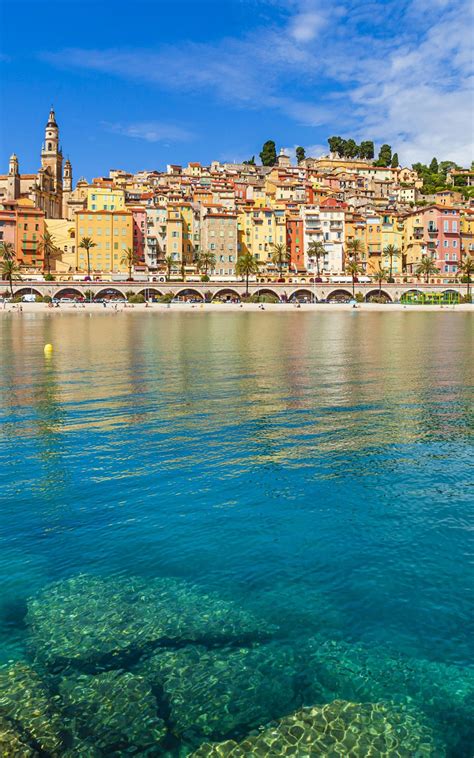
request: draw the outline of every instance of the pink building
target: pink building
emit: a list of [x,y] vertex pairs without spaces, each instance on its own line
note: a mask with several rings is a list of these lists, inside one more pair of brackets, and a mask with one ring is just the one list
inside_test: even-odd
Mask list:
[[4,242],[6,243],[10,243],[15,246],[16,240],[16,214],[14,210],[9,210],[0,208],[0,244]]
[[146,208],[139,206],[128,208],[132,211],[133,217],[133,247],[138,265],[145,262],[145,253],[147,222]]
[[442,274],[455,274],[461,257],[460,216],[460,212],[458,208],[440,205],[432,205],[423,210],[424,232],[424,239],[426,254],[431,256]]

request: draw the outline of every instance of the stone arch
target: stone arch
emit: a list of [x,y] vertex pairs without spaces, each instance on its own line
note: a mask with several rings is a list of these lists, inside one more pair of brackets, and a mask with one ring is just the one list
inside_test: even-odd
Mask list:
[[332,300],[336,300],[338,302],[347,302],[353,299],[353,295],[351,291],[343,288],[339,288],[331,291],[326,298],[328,302]]
[[293,291],[290,296],[289,299],[290,302],[309,302],[309,303],[317,301],[317,299],[314,292],[307,288],[300,288]]
[[[17,289],[14,286],[14,297],[22,297],[28,295],[42,296],[43,293],[37,289],[33,287],[21,287]],[[7,288],[10,295],[9,285],[4,288],[6,292]]]
[[447,303],[459,303],[460,299],[460,293],[457,289],[449,288],[442,291],[443,301]]
[[153,287],[149,287],[142,289],[135,294],[142,295],[146,300],[146,298],[150,299],[159,298],[163,297],[163,292]]
[[417,288],[413,288],[408,290],[404,291],[400,298],[401,303],[414,303],[418,302],[423,303],[423,291]]
[[389,293],[384,290],[375,289],[368,292],[365,297],[366,302],[370,302],[374,300],[377,301],[379,297],[385,302],[393,302],[392,298]]
[[125,302],[127,299],[124,293],[120,290],[116,288],[110,287],[108,288],[104,288],[94,293],[93,298],[94,301],[101,300],[114,300],[119,299]]
[[67,298],[73,300],[77,298],[84,299],[84,293],[80,290],[74,287],[61,287],[54,295],[55,299]]
[[240,293],[236,290],[232,288],[221,288],[214,293],[212,297],[213,301],[220,297],[224,297],[227,301],[230,297],[234,298],[238,298],[239,303],[241,301],[241,297]]
[[206,300],[203,293],[196,289],[192,288],[182,288],[175,293],[174,298],[184,298],[185,301],[198,297],[202,301]]
[[257,288],[252,294],[252,297],[256,297],[259,298],[263,297],[268,296],[276,298],[276,302],[281,302],[280,296],[277,292],[270,288]]

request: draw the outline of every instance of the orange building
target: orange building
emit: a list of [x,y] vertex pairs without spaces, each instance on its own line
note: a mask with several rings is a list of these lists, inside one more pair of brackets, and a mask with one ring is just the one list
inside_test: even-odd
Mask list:
[[[4,241],[13,241],[17,263],[22,266],[33,268],[42,269],[44,265],[44,256],[40,245],[45,229],[44,223],[45,213],[33,205],[33,201],[27,198],[21,198],[17,200],[4,201],[3,208],[0,212],[0,225],[3,220],[4,227],[10,227],[10,235]],[[13,225],[15,232],[11,231]]]
[[288,217],[286,222],[287,240],[287,248],[290,255],[290,269],[295,272],[305,271],[303,220],[298,217]]

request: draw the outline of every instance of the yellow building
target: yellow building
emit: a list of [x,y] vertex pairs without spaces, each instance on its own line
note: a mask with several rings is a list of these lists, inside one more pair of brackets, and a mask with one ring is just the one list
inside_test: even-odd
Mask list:
[[175,205],[169,205],[168,208],[166,227],[166,257],[171,257],[173,261],[173,268],[175,272],[180,269],[183,261],[183,219],[180,208]]
[[91,186],[87,188],[87,210],[98,211],[113,211],[120,210],[125,208],[125,193],[123,189],[105,187]]
[[407,214],[403,218],[403,240],[402,245],[405,267],[408,272],[412,273],[416,270],[416,266],[420,263],[426,250],[426,246],[424,240],[424,223],[422,211],[415,211]]
[[76,266],[76,229],[75,222],[67,219],[45,219],[45,228],[51,235],[55,246],[61,251],[61,255],[52,262],[52,268],[58,272],[64,272],[73,271]]
[[271,263],[273,252],[273,244],[286,244],[286,217],[284,209],[274,209],[267,207],[246,207],[238,213],[238,254],[249,252],[254,255],[257,261],[262,264]]
[[381,226],[382,220],[378,214],[371,214],[366,217],[365,234],[365,238],[366,264],[364,268],[368,275],[372,274],[379,266],[381,262],[382,240]]
[[124,272],[128,270],[127,264],[121,262],[125,250],[133,247],[133,213],[125,209],[120,211],[84,211],[76,213],[76,268],[81,271],[88,271],[86,250],[80,247],[81,240],[85,237],[91,238],[95,245],[90,251],[90,267],[92,271],[119,272]]
[[460,225],[461,241],[461,250],[463,258],[469,255],[474,258],[474,209],[465,209],[461,211]]
[[[383,253],[387,247],[392,246],[398,250],[398,256],[392,257],[392,275],[400,275],[402,272],[403,259],[404,229],[403,218],[397,214],[393,213],[383,213],[381,217],[381,266],[390,271],[390,258]],[[379,267],[376,264],[375,268]]]

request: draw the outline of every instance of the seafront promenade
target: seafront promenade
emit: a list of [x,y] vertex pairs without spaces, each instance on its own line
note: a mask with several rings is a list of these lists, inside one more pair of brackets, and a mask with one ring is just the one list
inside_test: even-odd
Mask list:
[[[14,296],[34,295],[61,300],[73,299],[125,301],[128,294],[141,295],[147,300],[152,300],[170,296],[181,300],[192,299],[203,302],[224,301],[228,300],[239,301],[247,294],[251,297],[272,298],[278,303],[297,301],[307,304],[312,303],[330,303],[336,301],[344,302],[352,299],[352,285],[348,283],[269,282],[265,283],[250,282],[247,289],[245,282],[188,282],[184,281],[158,282],[128,281],[124,282],[92,281],[73,282],[69,281],[42,282],[22,280],[13,284]],[[393,304],[409,300],[414,304],[424,295],[432,295],[448,303],[467,295],[467,286],[463,284],[440,283],[432,284],[410,282],[404,283],[385,284],[380,288],[374,283],[356,283],[354,288],[355,294],[367,302],[380,299]],[[9,290],[8,283],[0,283],[0,290],[5,292]]]

